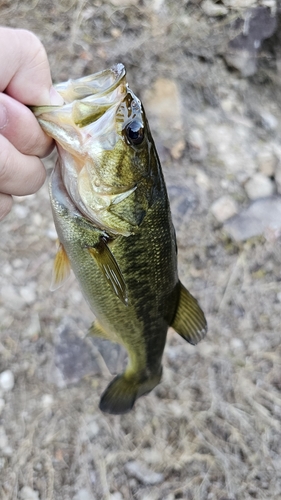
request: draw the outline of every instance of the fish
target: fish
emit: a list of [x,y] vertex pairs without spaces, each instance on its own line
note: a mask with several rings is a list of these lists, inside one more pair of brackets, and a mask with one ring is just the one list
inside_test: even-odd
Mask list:
[[121,344],[128,352],[128,361],[124,371],[112,380],[102,394],[99,405],[101,411],[115,415],[129,412],[138,398],[148,393],[160,382],[162,375],[162,360],[168,328],[171,327],[188,342],[195,345],[207,334],[207,324],[205,316],[197,301],[180,281],[178,276],[176,235],[172,220],[168,196],[160,162],[142,103],[128,86],[125,67],[121,62],[113,67],[85,77],[57,84],[55,88],[64,99],[64,104],[59,106],[42,106],[32,108],[43,130],[55,140],[59,157],[50,178],[49,190],[53,216],[59,242],[54,264],[52,290],[64,284],[72,268],[95,319],[89,330],[89,334]]

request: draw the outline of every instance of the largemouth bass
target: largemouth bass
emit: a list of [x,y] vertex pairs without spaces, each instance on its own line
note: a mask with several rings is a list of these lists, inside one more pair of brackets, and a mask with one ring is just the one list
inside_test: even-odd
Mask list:
[[199,342],[206,334],[207,326],[204,315],[196,300],[179,281],[177,267],[177,247],[166,188],[159,160],[142,104],[126,84],[126,72],[123,64],[118,64],[111,69],[80,79],[59,84],[55,87],[66,103],[61,106],[38,107],[33,110],[45,132],[55,139],[59,157],[50,179],[50,196],[55,224],[60,244],[54,265],[53,289],[64,282],[72,268],[81,287],[83,294],[96,318],[89,333],[122,344],[128,352],[129,360],[124,373],[114,378],[102,395],[100,402],[100,410],[114,414],[122,414],[131,410],[137,398],[149,392],[160,382],[162,371],[162,358],[168,327],[172,326],[183,338],[192,344]]

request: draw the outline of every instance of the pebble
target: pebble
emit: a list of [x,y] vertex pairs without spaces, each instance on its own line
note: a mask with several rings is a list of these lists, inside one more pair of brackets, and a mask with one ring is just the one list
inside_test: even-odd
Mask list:
[[123,500],[123,497],[121,493],[119,492],[115,492],[110,495],[110,500]]
[[29,214],[30,211],[28,207],[24,205],[18,204],[15,203],[13,209],[14,212],[17,218],[21,219],[25,219]]
[[0,293],[1,299],[4,305],[10,310],[19,310],[24,308],[26,304],[22,297],[20,297],[17,291],[13,285],[8,285],[6,284],[1,288]]
[[92,439],[98,435],[100,431],[100,427],[98,425],[95,420],[93,420],[87,424],[85,428],[83,428],[82,433],[81,440],[84,442]]
[[164,474],[152,471],[140,462],[138,461],[131,461],[125,464],[125,471],[129,476],[134,478],[146,485],[155,485],[164,482]]
[[208,150],[207,149],[207,145],[202,130],[201,130],[197,128],[193,128],[190,132],[189,135],[188,142],[190,150],[190,154],[191,158],[195,161],[201,161],[205,159],[207,155]]
[[[153,86],[145,91],[143,99],[145,108],[148,114],[151,127],[158,131],[161,139],[165,146],[171,149],[175,143],[183,139],[182,126],[182,105],[179,90],[175,81],[167,78],[159,78],[154,82]],[[163,123],[165,123],[165,127],[163,127]]]
[[228,12],[228,10],[224,5],[215,3],[210,0],[204,0],[201,4],[201,6],[200,6],[205,14],[210,17],[217,17],[226,15]]
[[32,489],[32,488],[28,486],[24,486],[20,491],[20,492],[19,496],[20,500],[39,500],[39,496],[38,491]]
[[33,282],[26,286],[20,288],[20,296],[22,297],[26,304],[30,305],[30,304],[34,303],[37,297],[36,290],[36,283]]
[[85,488],[83,488],[77,492],[74,497],[73,500],[95,500],[95,496],[93,496],[91,492],[90,494],[89,491]]
[[53,404],[54,403],[54,399],[52,395],[48,394],[44,394],[41,399],[41,403],[42,407],[46,409],[50,408]]
[[256,163],[253,157],[253,152],[250,145],[252,140],[251,129],[248,127],[241,125],[235,127],[235,130],[230,124],[213,124],[212,126],[205,129],[209,144],[215,148],[218,161],[222,163],[228,173],[233,175],[241,182],[245,181],[256,172]]
[[277,129],[278,125],[278,120],[272,113],[262,110],[264,111],[260,111],[261,123],[264,129],[269,131],[273,131]]
[[238,208],[236,203],[234,199],[229,196],[222,196],[211,205],[211,211],[212,213],[218,221],[218,222],[222,223],[231,217],[238,213]]
[[281,197],[277,196],[275,196],[268,198],[264,198],[254,201],[249,207],[242,211],[237,215],[226,221],[224,228],[227,233],[236,241],[242,241],[255,236],[268,233],[268,232],[277,233],[281,231]]
[[8,392],[12,390],[14,386],[14,376],[11,370],[4,370],[0,375],[0,390],[1,388],[4,392]]
[[29,325],[24,331],[23,329],[22,335],[24,338],[28,338],[31,339],[36,337],[40,334],[41,330],[41,326],[40,321],[38,314],[33,314],[35,315],[31,315],[31,320]]
[[257,156],[257,161],[260,173],[268,177],[270,177],[274,175],[277,164],[277,159],[275,155],[272,151],[265,149],[261,150]]
[[273,181],[263,174],[259,172],[257,172],[246,182],[244,187],[249,198],[253,200],[260,198],[271,196],[274,192],[275,188]]

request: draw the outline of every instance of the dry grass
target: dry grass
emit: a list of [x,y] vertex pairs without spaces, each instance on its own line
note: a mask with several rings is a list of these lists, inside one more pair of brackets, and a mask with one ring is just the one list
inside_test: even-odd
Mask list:
[[[212,151],[202,164],[190,164],[189,151],[169,169],[171,159],[161,144],[161,131],[155,130],[169,185],[185,185],[195,200],[190,210],[182,217],[178,214],[176,200],[172,204],[177,227],[181,275],[185,283],[199,299],[208,317],[209,333],[206,339],[195,348],[185,344],[181,338],[171,333],[165,350],[163,383],[148,396],[138,401],[134,411],[124,417],[102,415],[98,409],[99,396],[112,376],[93,347],[92,364],[82,380],[66,386],[55,364],[57,344],[62,325],[67,325],[75,337],[84,342],[83,336],[92,319],[75,282],[53,294],[48,291],[51,262],[55,251],[53,229],[46,186],[36,195],[17,201],[15,210],[1,225],[0,371],[11,368],[16,380],[14,390],[4,394],[5,404],[0,423],[7,436],[9,448],[0,453],[0,497],[4,500],[18,499],[21,488],[26,485],[39,492],[41,500],[81,499],[76,494],[86,488],[90,499],[159,500],[187,499],[194,500],[245,500],[250,498],[278,500],[281,496],[281,435],[280,242],[257,238],[238,246],[226,238],[209,213],[210,204],[222,193],[221,182],[227,175]],[[217,37],[210,22],[195,4],[164,2],[169,13],[169,24],[165,12],[153,10],[151,2],[131,2],[132,6],[116,7],[108,2],[77,0],[54,3],[37,0],[14,3],[7,1],[1,7],[1,24],[30,28],[39,34],[49,54],[54,77],[57,81],[96,71],[120,60],[126,63],[132,88],[142,95],[146,87],[158,76],[175,77],[181,89],[182,107],[203,116],[211,111],[219,114],[219,100],[236,85],[244,96],[251,94],[251,107],[259,106],[259,92],[266,94],[269,103],[275,94],[271,81],[259,87],[258,82],[238,81],[235,75],[230,74],[217,55],[219,42],[224,35],[225,23],[217,23]],[[126,468],[128,461],[136,461],[147,468],[163,474],[163,481],[156,485],[131,477]],[[203,170],[211,186],[206,193],[196,182],[197,169]],[[240,184],[232,178],[238,201],[245,204],[246,197]],[[185,134],[192,125],[186,111],[183,124]],[[260,138],[254,129],[253,136],[258,145]]]

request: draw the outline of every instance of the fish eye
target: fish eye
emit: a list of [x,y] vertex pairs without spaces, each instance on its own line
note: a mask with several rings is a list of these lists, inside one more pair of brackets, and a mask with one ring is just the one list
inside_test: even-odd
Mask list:
[[127,138],[129,143],[133,145],[137,145],[141,144],[144,138],[144,128],[141,122],[137,121],[138,120],[133,120],[127,125],[125,129]]

